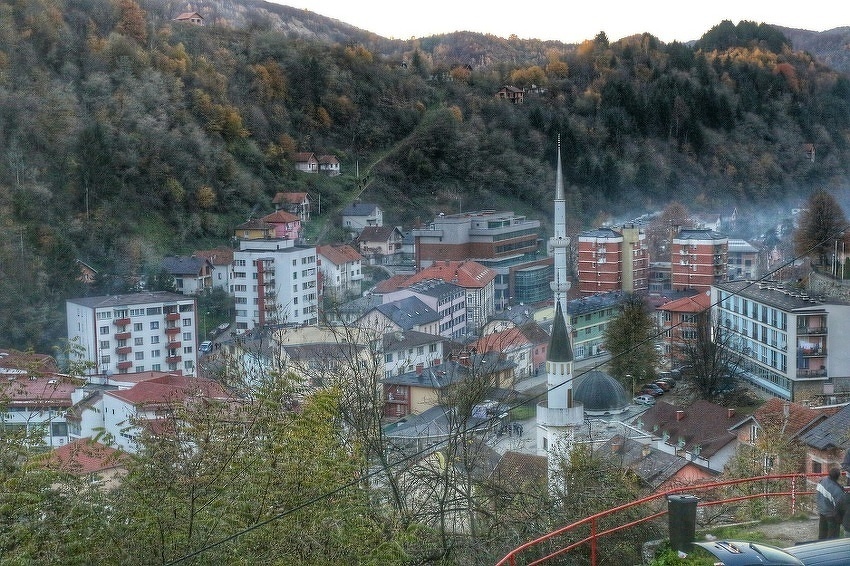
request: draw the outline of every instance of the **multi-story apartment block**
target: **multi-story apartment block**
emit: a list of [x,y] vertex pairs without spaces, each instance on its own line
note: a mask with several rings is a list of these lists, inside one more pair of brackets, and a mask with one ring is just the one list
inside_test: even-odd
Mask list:
[[361,292],[361,283],[363,279],[362,264],[364,258],[352,247],[348,245],[326,245],[317,247],[318,263],[320,270],[321,282],[319,286],[321,294],[329,298],[335,303],[354,296],[359,296]]
[[194,375],[197,367],[197,348],[199,343],[196,299],[170,292],[146,292],[140,293],[70,299],[66,301],[67,329],[68,339],[80,347],[70,355],[91,364],[88,374],[140,372],[152,370]]
[[716,284],[711,289],[711,301],[715,318],[732,335],[727,347],[733,348],[743,355],[743,375],[753,386],[774,396],[798,402],[850,390],[850,350],[844,344],[846,336],[850,335],[850,305],[842,302],[814,298],[803,292],[777,284],[735,281]]
[[391,292],[425,280],[439,280],[451,283],[463,288],[466,294],[466,305],[467,327],[470,331],[479,332],[486,323],[493,315],[495,311],[494,293],[496,272],[474,261],[438,261],[410,276],[398,275],[384,282],[382,293]]
[[692,343],[697,338],[698,330],[698,324],[710,325],[710,317],[700,315],[708,312],[710,305],[710,295],[707,291],[694,295],[672,300],[657,307],[655,313],[657,325],[662,337],[657,346],[661,347],[658,353],[665,358],[669,359],[674,366],[685,361],[686,355],[685,349],[687,344]]
[[650,293],[659,294],[672,291],[672,267],[670,262],[651,262],[649,265],[649,281],[648,285]]
[[463,338],[467,333],[466,302],[466,292],[461,286],[435,279],[421,281],[384,295],[384,302],[388,303],[412,296],[419,298],[423,303],[438,313],[440,318],[438,332],[440,336],[451,338]]
[[294,240],[280,239],[262,240],[240,240],[240,249],[235,251],[232,269],[230,275],[230,289],[235,301],[235,322],[237,332],[272,325],[293,326],[318,323],[317,255],[314,247],[295,245]]
[[673,236],[671,256],[671,274],[673,290],[681,290],[708,291],[712,285],[726,280],[728,271],[728,238],[710,229],[686,229],[682,228]]
[[444,337],[413,331],[396,331],[385,334],[381,341],[381,348],[384,358],[384,376],[389,377],[440,364],[445,359],[444,352],[446,348]]
[[759,277],[759,249],[748,242],[740,239],[729,239],[728,244],[728,259],[729,279],[748,279],[752,280]]
[[626,296],[623,292],[618,291],[602,294],[589,296],[569,301],[568,306],[570,329],[573,339],[573,351],[575,361],[599,355],[604,353],[605,332],[608,325],[619,313],[619,308]]
[[602,228],[586,231],[579,235],[577,244],[579,291],[583,295],[589,295],[616,291],[637,292],[647,290],[649,264],[648,249],[644,232],[636,225],[627,225],[619,228]]
[[494,291],[496,309],[503,310],[509,305],[521,303],[531,304],[551,299],[551,289],[549,285],[553,278],[553,259],[541,251],[540,222],[512,213],[514,212],[481,211],[437,216],[426,228],[413,230],[417,268],[422,269],[438,261],[456,261],[471,260],[490,268],[496,272]]

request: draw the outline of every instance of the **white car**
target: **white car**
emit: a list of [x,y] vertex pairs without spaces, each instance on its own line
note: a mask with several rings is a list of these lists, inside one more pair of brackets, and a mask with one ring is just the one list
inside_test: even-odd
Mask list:
[[644,405],[650,406],[655,404],[655,399],[652,395],[645,394],[634,397],[633,401],[635,404]]
[[213,345],[212,341],[207,340],[209,341],[205,341],[200,344],[200,351],[204,353],[207,353],[211,351],[213,347]]

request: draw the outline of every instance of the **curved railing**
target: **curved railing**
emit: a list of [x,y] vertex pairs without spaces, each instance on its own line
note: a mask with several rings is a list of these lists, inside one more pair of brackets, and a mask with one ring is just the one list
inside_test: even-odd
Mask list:
[[[660,509],[660,503],[672,495],[693,495],[699,498],[697,509],[742,502],[755,499],[786,498],[789,506],[789,516],[795,515],[800,505],[800,496],[812,495],[814,483],[809,484],[806,480],[819,481],[824,474],[779,474],[684,486],[657,493],[629,503],[600,512],[565,526],[524,544],[513,550],[498,562],[496,566],[539,565],[558,557],[562,557],[579,548],[587,548],[591,566],[596,566],[598,558],[598,546],[601,539],[667,515],[667,508]],[[519,561],[523,554],[539,553],[543,546],[558,548],[544,556],[527,561]],[[646,509],[645,515],[636,519],[629,517],[624,523],[616,524],[616,515]],[[601,526],[601,520],[614,518],[616,526]],[[733,488],[740,488],[750,492],[736,495]]]

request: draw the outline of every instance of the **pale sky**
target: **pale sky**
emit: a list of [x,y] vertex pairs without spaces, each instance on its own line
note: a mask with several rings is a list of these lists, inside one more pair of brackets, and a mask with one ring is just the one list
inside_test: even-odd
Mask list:
[[406,39],[459,31],[475,31],[505,37],[515,34],[521,38],[533,38],[575,43],[594,38],[601,30],[613,41],[638,33],[649,32],[664,42],[697,40],[712,27],[727,19],[735,23],[744,20],[815,31],[823,31],[850,25],[850,8],[842,2],[819,0],[725,0],[690,2],[662,0],[547,0],[528,3],[523,1],[439,0],[396,1],[390,0],[272,0],[278,3],[308,10],[390,38]]

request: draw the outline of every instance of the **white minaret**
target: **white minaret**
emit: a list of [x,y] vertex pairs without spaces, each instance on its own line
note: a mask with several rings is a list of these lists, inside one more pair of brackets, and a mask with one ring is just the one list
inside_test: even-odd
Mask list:
[[554,306],[560,304],[562,312],[566,317],[567,309],[567,293],[570,287],[567,277],[567,251],[571,239],[567,236],[566,223],[566,209],[561,159],[560,138],[558,144],[556,183],[556,192],[554,202],[554,235],[549,241],[550,252],[554,259],[554,278],[551,285],[554,295]]
[[573,356],[570,333],[568,328],[567,295],[570,285],[567,279],[567,249],[570,241],[566,234],[566,213],[559,140],[556,182],[556,194],[554,202],[554,234],[550,241],[550,247],[554,260],[554,279],[551,286],[553,290],[555,313],[547,354],[547,400],[537,405],[537,441],[538,453],[547,455],[549,463],[549,482],[552,489],[564,488],[556,475],[560,458],[566,455],[573,441],[576,428],[582,424],[584,419],[583,406],[573,400],[572,366]]

